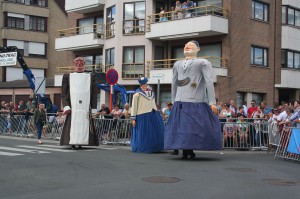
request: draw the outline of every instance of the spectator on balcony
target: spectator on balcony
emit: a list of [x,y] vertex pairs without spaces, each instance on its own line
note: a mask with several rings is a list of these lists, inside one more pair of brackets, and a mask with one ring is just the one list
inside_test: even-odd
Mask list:
[[185,18],[190,18],[192,15],[192,10],[190,9],[193,9],[194,5],[193,1],[187,0],[187,2],[184,2],[185,4],[184,8],[185,7],[186,7],[185,16]]
[[251,107],[248,108],[247,115],[248,118],[252,118],[251,117],[253,113],[253,112],[257,111],[256,102],[257,101],[253,100],[251,102]]
[[183,15],[182,6],[180,2],[181,1],[176,1],[175,10],[177,18],[178,19],[183,19]]
[[176,15],[175,8],[174,6],[171,6],[170,13],[170,18],[171,20],[175,20],[176,19]]
[[165,11],[163,7],[160,7],[159,20],[159,22],[168,21],[167,17],[165,13]]

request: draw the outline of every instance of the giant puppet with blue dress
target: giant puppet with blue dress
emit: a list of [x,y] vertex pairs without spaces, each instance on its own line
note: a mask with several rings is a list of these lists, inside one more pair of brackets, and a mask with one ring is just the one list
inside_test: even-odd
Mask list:
[[205,59],[198,59],[197,54],[200,49],[199,42],[192,40],[185,45],[184,50],[185,59],[176,62],[173,67],[172,94],[172,98],[175,103],[172,109],[171,114],[167,123],[165,134],[164,147],[167,150],[183,150],[183,159],[196,157],[193,150],[217,150],[221,149],[221,142],[222,138],[221,126],[218,117],[213,113],[212,108],[215,108],[215,95],[211,63]]
[[131,118],[133,127],[132,132],[131,139],[131,143],[132,151],[135,152],[150,153],[163,151],[164,147],[164,125],[162,117],[158,111],[156,106],[154,94],[152,90],[148,89],[147,85],[148,79],[145,77],[141,77],[138,81],[140,85],[140,88],[138,88],[133,96],[131,114]]

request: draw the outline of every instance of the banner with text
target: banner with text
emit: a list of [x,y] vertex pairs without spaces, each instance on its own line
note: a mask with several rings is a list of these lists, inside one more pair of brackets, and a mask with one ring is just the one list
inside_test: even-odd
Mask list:
[[9,66],[16,65],[17,59],[17,52],[9,52],[7,53],[0,53],[0,66]]

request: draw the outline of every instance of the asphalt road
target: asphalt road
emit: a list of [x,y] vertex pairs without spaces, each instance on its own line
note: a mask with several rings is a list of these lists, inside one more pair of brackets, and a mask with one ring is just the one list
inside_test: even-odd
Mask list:
[[174,156],[167,153],[148,154],[132,153],[128,147],[110,146],[93,147],[75,151],[59,146],[57,141],[45,141],[43,145],[38,145],[34,139],[10,137],[0,135],[0,199],[58,199],[62,198],[67,199],[97,198],[104,199],[108,198],[113,199],[158,199],[162,198],[167,199],[220,199],[263,199],[268,198],[277,199],[300,199],[300,162],[290,161],[279,159],[274,159],[274,154],[256,151],[222,151],[222,155],[218,152],[196,152],[197,159],[193,160],[181,160],[179,156]]

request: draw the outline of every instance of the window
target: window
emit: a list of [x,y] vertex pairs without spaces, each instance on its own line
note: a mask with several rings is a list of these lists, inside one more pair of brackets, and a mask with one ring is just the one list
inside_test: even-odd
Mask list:
[[79,19],[78,22],[79,30],[79,34],[83,34],[90,33],[94,32],[99,33],[99,38],[102,38],[103,30],[103,17],[93,17],[89,18]]
[[97,66],[102,65],[102,55],[100,54],[96,54],[92,55],[86,55],[80,56],[84,58],[86,66],[90,66],[95,65]]
[[30,5],[34,5],[44,7],[48,6],[47,5],[47,0],[30,0]]
[[282,24],[286,24],[294,26],[296,26],[300,27],[300,9],[296,9],[288,6],[282,6]]
[[108,8],[107,7],[106,24],[106,38],[109,38],[115,36],[115,20],[116,10],[115,6],[113,6]]
[[269,21],[269,4],[263,3],[258,1],[254,1],[254,0],[252,2],[252,18],[255,19],[261,20],[263,21],[267,21],[265,22]]
[[257,105],[260,105],[263,100],[264,94],[260,93],[252,93],[252,100],[255,100]]
[[253,65],[268,66],[268,50],[265,48],[258,47],[254,46],[252,46],[251,49],[251,64]]
[[105,56],[106,56],[105,59],[105,66],[109,68],[112,66],[114,66],[114,62],[115,52],[114,48],[108,48],[110,49],[106,49]]
[[144,33],[145,25],[145,2],[136,2],[132,3],[125,3],[124,6],[124,11],[123,30],[123,34],[135,34]]
[[300,52],[296,51],[286,50],[282,50],[281,53],[281,64],[283,68],[287,68],[300,69]]
[[7,18],[7,27],[14,28],[24,29],[24,18],[8,17]]
[[243,102],[246,101],[246,97],[247,93],[243,92],[237,92],[236,97],[236,104],[238,107],[243,105]]
[[123,55],[122,74],[122,78],[139,78],[140,76],[144,76],[144,61],[145,53],[144,46],[141,46],[137,47],[124,47],[123,51]]
[[46,18],[42,17],[30,16],[29,23],[29,30],[32,30],[45,32],[47,31],[46,24]]
[[198,7],[202,6],[211,5],[217,6],[219,7],[223,7],[223,5],[222,0],[197,0],[199,1],[194,1],[192,2],[196,2]]
[[46,43],[35,42],[31,42],[19,40],[7,40],[7,46],[16,46],[20,51],[23,56],[41,57],[46,57]]

